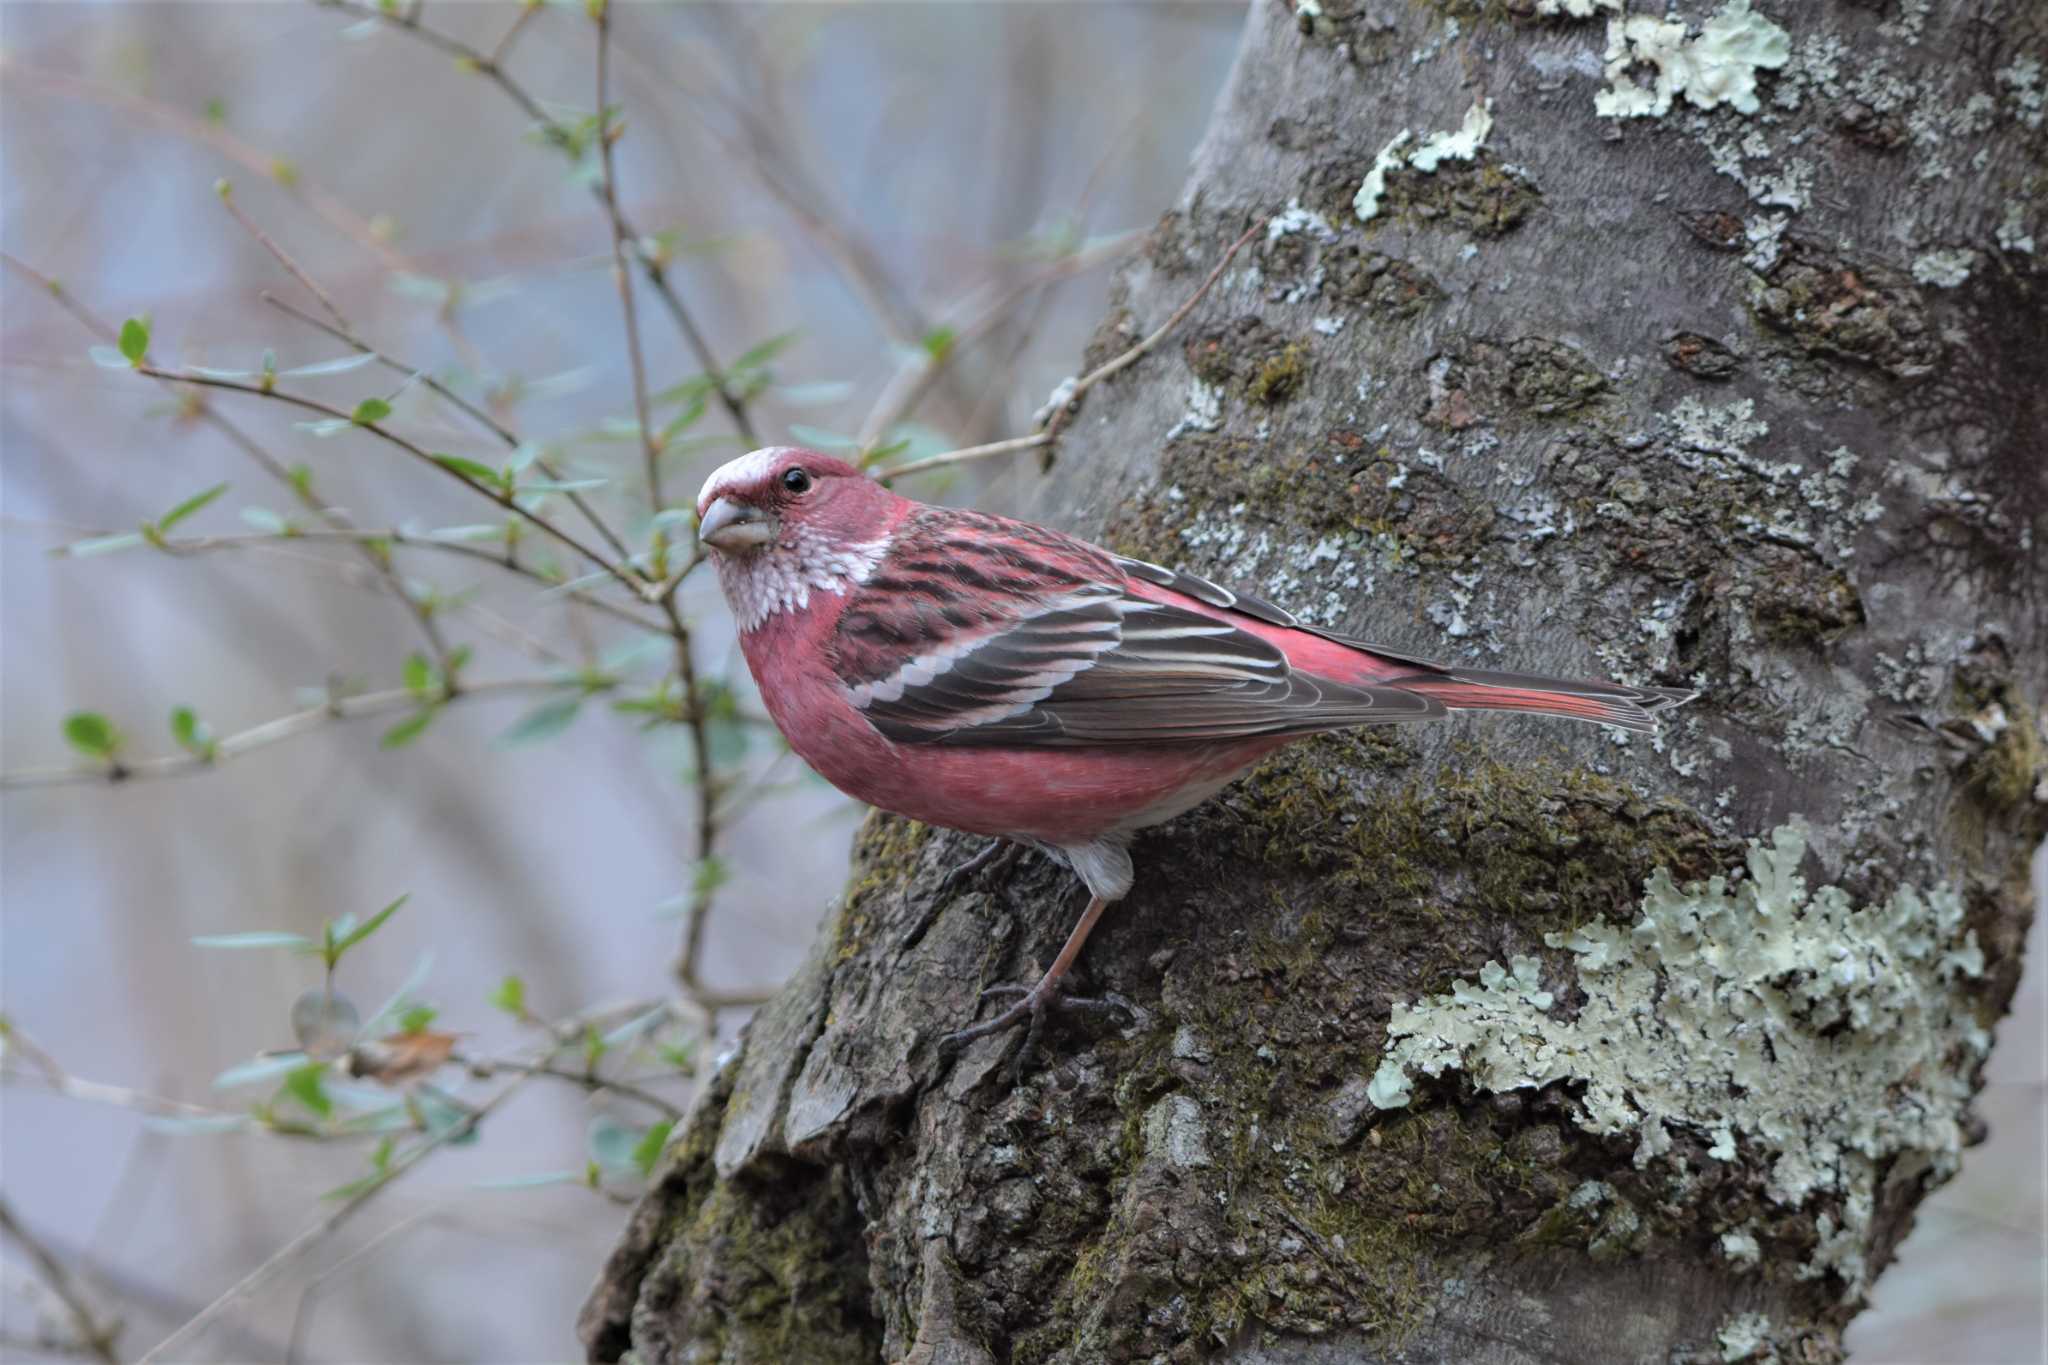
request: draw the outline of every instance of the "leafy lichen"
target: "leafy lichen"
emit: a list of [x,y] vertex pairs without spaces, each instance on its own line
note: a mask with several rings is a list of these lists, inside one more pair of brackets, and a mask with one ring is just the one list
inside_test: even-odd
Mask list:
[[1838,1210],[1818,1214],[1819,1242],[1803,1273],[1838,1275],[1848,1299],[1860,1295],[1870,1274],[1861,1248],[1883,1172],[1899,1161],[1943,1175],[1955,1169],[1975,1064],[1990,1046],[1962,982],[1982,974],[1985,960],[1954,890],[1902,887],[1882,903],[1858,908],[1834,885],[1810,890],[1796,871],[1807,847],[1802,829],[1786,825],[1750,847],[1748,879],[1733,884],[1721,877],[1679,888],[1662,869],[1650,877],[1639,917],[1627,932],[1597,922],[1544,940],[1573,954],[1578,1010],[1569,1018],[1539,982],[1540,965],[1529,957],[1395,1010],[1371,1099],[1386,1109],[1406,1105],[1414,1079],[1458,1069],[1487,1091],[1535,1089],[1563,1081],[1584,1086],[1571,1117],[1589,1134],[1633,1137],[1638,1168],[1668,1160],[1683,1181],[1690,1173],[1672,1132],[1683,1129],[1709,1142],[1707,1160],[1730,1163],[1746,1145],[1769,1161],[1768,1196],[1789,1209],[1822,1194]]

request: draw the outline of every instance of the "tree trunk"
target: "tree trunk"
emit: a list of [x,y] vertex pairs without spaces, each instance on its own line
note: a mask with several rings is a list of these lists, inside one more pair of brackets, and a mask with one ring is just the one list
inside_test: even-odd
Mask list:
[[1138,886],[1087,945],[1081,974],[1136,1007],[1130,1025],[1063,1024],[1014,1090],[997,1039],[942,1062],[934,1040],[973,1018],[981,987],[1033,975],[1065,935],[1080,898],[1071,876],[1032,856],[999,889],[958,891],[917,947],[900,942],[973,840],[875,814],[807,966],[759,1017],[695,1110],[584,1311],[593,1359],[771,1361],[1825,1360],[1926,1193],[1956,1168],[1988,1035],[2019,977],[2029,854],[2048,826],[2041,472],[2048,301],[2027,234],[2043,224],[2042,23],[2021,3],[1769,6],[1790,37],[1737,1],[1608,36],[1596,0],[1259,2],[1181,203],[1119,282],[1091,364],[1159,325],[1246,225],[1269,224],[1171,342],[1092,394],[1064,437],[1040,514],[1119,550],[1244,584],[1321,622],[1425,656],[1703,689],[1658,741],[1520,716],[1306,741],[1137,845]]

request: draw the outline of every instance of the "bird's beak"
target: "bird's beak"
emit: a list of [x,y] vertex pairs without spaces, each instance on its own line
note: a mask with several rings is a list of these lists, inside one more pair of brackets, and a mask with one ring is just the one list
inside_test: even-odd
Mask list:
[[703,512],[698,531],[698,541],[719,550],[735,553],[769,544],[779,531],[777,519],[757,508],[724,498],[717,498]]

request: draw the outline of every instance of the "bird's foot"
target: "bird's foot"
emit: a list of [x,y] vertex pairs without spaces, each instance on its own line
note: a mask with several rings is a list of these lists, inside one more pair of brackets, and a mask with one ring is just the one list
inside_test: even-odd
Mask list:
[[1138,1012],[1132,1004],[1111,993],[1097,999],[1066,994],[1057,983],[1042,982],[1030,988],[1015,984],[996,985],[981,992],[980,1001],[1013,995],[1019,998],[1009,1008],[990,1020],[944,1035],[938,1045],[941,1057],[953,1056],[973,1042],[1011,1030],[1021,1023],[1025,1025],[1022,1044],[1008,1066],[1013,1086],[1036,1051],[1047,1015],[1054,1012],[1092,1015],[1098,1017],[1117,1015],[1136,1020]]
[[945,906],[957,892],[992,867],[996,867],[997,875],[1005,875],[1025,851],[1025,846],[1007,839],[996,838],[973,856],[949,870],[942,879],[918,921],[899,943],[898,952],[905,952],[915,947],[927,933]]

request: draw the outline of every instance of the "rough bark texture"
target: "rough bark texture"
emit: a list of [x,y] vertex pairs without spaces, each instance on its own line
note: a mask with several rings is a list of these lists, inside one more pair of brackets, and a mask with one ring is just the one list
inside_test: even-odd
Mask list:
[[[1703,33],[1704,8],[1680,37],[1765,54],[1756,110],[1600,118],[1601,20],[1535,13],[1575,5],[1324,2],[1305,14],[1261,0],[1182,203],[1123,277],[1089,360],[1156,326],[1253,222],[1271,222],[1172,344],[1093,394],[1064,441],[1040,511],[1139,556],[1242,582],[1347,630],[1416,652],[1706,689],[1659,743],[1527,718],[1465,718],[1429,733],[1364,733],[1296,745],[1219,799],[1139,842],[1137,890],[1099,931],[1082,975],[1136,1006],[1125,1028],[1072,1025],[1016,1090],[993,1039],[948,1066],[934,1054],[987,984],[1029,975],[1055,948],[1078,904],[1072,880],[1033,857],[995,890],[962,890],[913,951],[896,945],[972,841],[877,814],[807,967],[754,1023],[666,1162],[592,1296],[582,1327],[593,1359],[980,1362],[1825,1359],[1924,1195],[1954,1167],[1985,1032],[2010,999],[2030,913],[2026,857],[2048,826],[2040,704],[2048,684],[2039,555],[2048,298],[2027,233],[2045,229],[2039,14],[2019,2],[1768,6],[1790,34],[1788,61]],[[1491,99],[1493,125],[1471,159],[1407,159]],[[1375,217],[1353,209],[1376,155],[1404,127]]]

